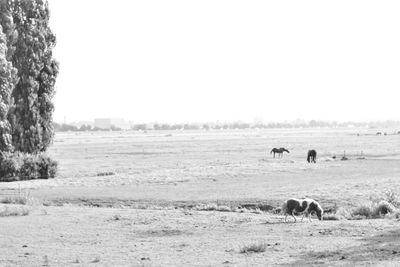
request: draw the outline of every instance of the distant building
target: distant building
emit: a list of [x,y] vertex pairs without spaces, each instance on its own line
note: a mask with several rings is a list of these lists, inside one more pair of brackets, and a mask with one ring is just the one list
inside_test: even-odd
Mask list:
[[114,128],[112,127],[119,128],[125,130],[130,128],[130,127],[129,123],[125,122],[124,119],[120,118],[96,118],[94,121],[94,127],[96,127],[102,129],[109,129]]

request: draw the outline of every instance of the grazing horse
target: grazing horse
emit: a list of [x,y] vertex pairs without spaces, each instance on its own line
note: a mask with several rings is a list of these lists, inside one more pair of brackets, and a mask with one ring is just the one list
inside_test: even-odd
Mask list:
[[303,220],[305,215],[307,215],[311,223],[311,213],[314,212],[316,213],[319,220],[322,220],[323,210],[319,203],[316,201],[312,199],[307,198],[305,199],[299,199],[291,198],[284,203],[282,207],[282,211],[285,215],[285,222],[287,222],[287,216],[290,215],[294,218],[295,222],[297,221],[295,215],[293,214],[298,213],[302,213],[302,222]]
[[270,153],[271,155],[273,152],[273,156],[275,159],[275,154],[277,153],[279,157],[283,157],[283,152],[291,153],[289,152],[290,151],[282,147],[281,148],[277,149],[279,148],[273,148]]
[[309,150],[308,152],[307,159],[308,163],[312,163],[310,162],[316,163],[316,160],[317,154],[316,150],[312,149],[314,150]]

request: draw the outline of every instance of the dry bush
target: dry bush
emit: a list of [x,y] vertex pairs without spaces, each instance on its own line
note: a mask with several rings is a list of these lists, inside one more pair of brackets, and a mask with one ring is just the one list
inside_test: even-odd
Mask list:
[[202,204],[195,207],[195,210],[204,211],[214,211],[227,212],[231,212],[233,211],[232,208],[224,205],[218,205],[214,203],[209,203],[211,204]]
[[[369,200],[353,208],[347,207],[339,207],[336,211],[332,216],[336,216],[340,219],[345,218],[345,219],[354,220],[366,219],[377,218],[382,218],[387,216],[390,218],[394,217],[396,218],[400,218],[400,203],[399,198],[395,192],[391,190],[385,190],[382,194],[369,197]],[[334,217],[331,218],[334,219]]]
[[359,206],[358,206],[352,210],[351,215],[353,217],[362,216],[366,218],[371,218],[374,212],[373,211],[372,203],[368,203],[366,204],[362,204]]
[[29,214],[29,210],[26,207],[22,206],[5,206],[5,208],[4,209],[0,211],[0,217],[18,216],[25,216]]
[[381,201],[375,205],[374,210],[374,215],[376,216],[380,216],[395,212],[393,211],[396,211],[396,207],[392,204],[384,200],[383,200]]
[[352,218],[362,217],[369,218],[381,218],[389,214],[393,213],[397,211],[397,208],[392,204],[384,200],[382,200],[377,203],[375,202],[368,202],[370,203],[363,204],[353,209],[351,215]]
[[2,198],[0,201],[0,203],[7,204],[15,204],[26,205],[28,203],[29,199],[27,196],[9,196]]
[[0,203],[7,204],[14,204],[25,205],[32,204],[33,200],[31,196],[30,195],[30,191],[26,190],[27,191],[22,191],[20,188],[17,193],[13,195],[4,197],[5,198],[0,199]]
[[245,245],[240,249],[240,253],[247,253],[251,252],[258,253],[265,252],[266,250],[267,245],[266,244],[264,241],[258,241],[260,242],[249,244],[250,245]]

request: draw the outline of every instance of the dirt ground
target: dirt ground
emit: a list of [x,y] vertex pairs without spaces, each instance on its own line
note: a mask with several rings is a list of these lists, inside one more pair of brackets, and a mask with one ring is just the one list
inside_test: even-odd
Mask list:
[[[324,264],[342,266],[379,264],[385,266],[397,263],[400,259],[400,231],[398,221],[386,219],[351,221],[321,221],[290,223],[284,223],[281,216],[266,214],[177,210],[150,210],[94,208],[65,206],[66,207],[34,207],[28,216],[0,218],[0,242],[0,266],[89,266],[93,265],[106,266],[271,266],[275,265],[304,266]],[[239,253],[243,246],[264,241],[267,251],[260,253]]]
[[[0,266],[209,266],[336,265],[340,266],[367,265],[396,266],[400,253],[400,229],[397,219],[323,221],[284,223],[281,215],[256,211],[233,212],[201,211],[192,208],[198,205],[225,205],[232,208],[243,204],[260,203],[276,206],[289,197],[311,197],[318,200],[326,210],[334,206],[354,206],[388,189],[400,194],[400,135],[390,134],[397,129],[378,129],[390,133],[386,136],[376,136],[374,129],[354,129],[324,129],[190,132],[148,132],[70,133],[58,134],[49,153],[60,162],[60,171],[57,179],[4,183],[0,184],[0,195],[4,197],[27,193],[33,204],[29,205],[30,213],[26,216],[0,217]],[[254,243],[265,243],[266,251],[259,253],[239,253],[242,247]],[[291,152],[280,159],[272,157],[268,152],[274,147],[287,147]],[[317,164],[307,164],[306,157],[307,149],[316,149],[318,153]],[[341,161],[344,150],[349,160]]]

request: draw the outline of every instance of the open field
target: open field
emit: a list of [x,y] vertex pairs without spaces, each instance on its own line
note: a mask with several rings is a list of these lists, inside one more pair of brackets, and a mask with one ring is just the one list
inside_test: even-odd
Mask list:
[[[400,135],[393,134],[397,129],[282,129],[276,130],[185,132],[119,132],[57,133],[54,144],[49,152],[61,164],[57,179],[30,181],[0,184],[0,195],[9,196],[21,190],[34,200],[29,215],[0,218],[0,235],[4,237],[0,240],[1,265],[29,265],[70,266],[74,261],[77,266],[97,265],[104,266],[228,266],[303,265],[328,263],[337,265],[372,264],[389,265],[400,258],[399,228],[397,219],[318,221],[289,224],[282,223],[282,216],[258,211],[232,212],[205,211],[198,207],[222,206],[235,211],[238,206],[261,203],[275,207],[289,197],[311,197],[317,199],[327,211],[335,207],[353,207],[389,189],[400,195]],[[240,253],[240,248],[253,242],[265,242],[266,252],[245,254]],[[274,147],[288,147],[291,153],[275,159],[268,152]],[[307,149],[318,150],[317,164],[307,164],[306,159]],[[376,136],[375,131],[386,131],[388,136]],[[344,149],[349,160],[340,161]]]

